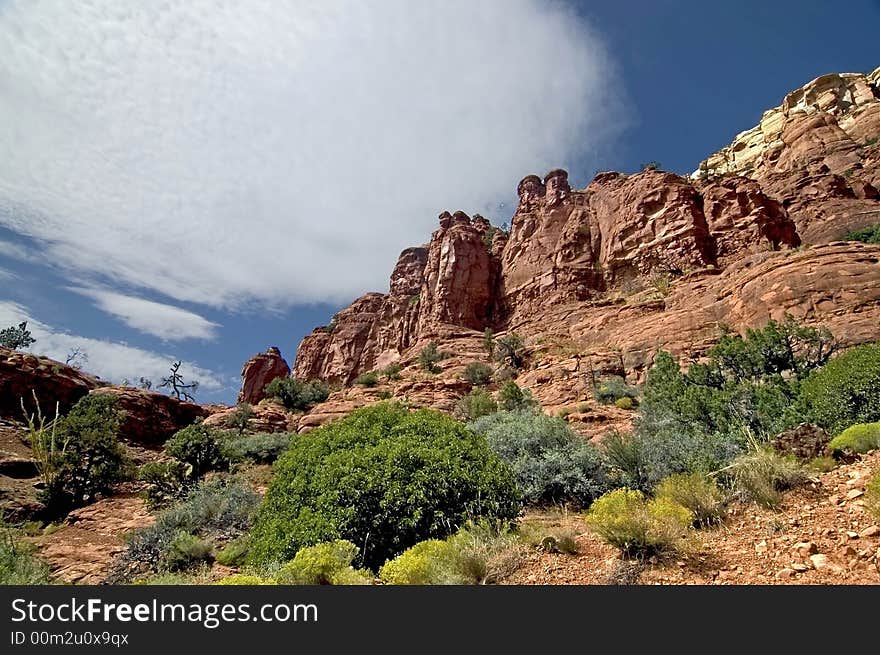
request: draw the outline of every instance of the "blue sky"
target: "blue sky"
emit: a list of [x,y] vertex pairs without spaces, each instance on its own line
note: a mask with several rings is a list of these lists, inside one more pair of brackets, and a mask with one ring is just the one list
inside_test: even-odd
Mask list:
[[77,346],[89,355],[83,367],[113,381],[159,378],[175,358],[184,360],[187,377],[200,379],[202,402],[234,402],[241,365],[249,356],[276,344],[291,361],[302,337],[363,291],[384,290],[398,251],[427,239],[443,209],[480,212],[499,223],[509,220],[519,178],[560,166],[568,168],[574,185],[585,186],[596,170],[635,170],[649,160],[683,174],[756,121],[788,91],[827,71],[869,71],[880,64],[876,35],[880,4],[850,1],[843,16],[832,2],[540,2],[529,0],[353,3],[192,0],[125,2],[109,0],[0,0],[0,327],[28,318],[38,342],[31,349],[60,359]]

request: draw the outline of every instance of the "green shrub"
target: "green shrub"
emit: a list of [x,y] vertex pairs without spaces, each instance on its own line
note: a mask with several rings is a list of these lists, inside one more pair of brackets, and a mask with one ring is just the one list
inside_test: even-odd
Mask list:
[[444,358],[444,354],[438,351],[438,345],[436,342],[432,341],[419,352],[419,362],[422,368],[429,373],[436,374],[441,370],[437,363]]
[[597,401],[604,404],[614,404],[619,400],[626,399],[630,400],[631,406],[636,403],[631,402],[638,397],[638,389],[627,384],[623,378],[618,376],[614,376],[600,383],[595,390],[595,396]]
[[876,224],[876,225],[859,230],[853,231],[847,234],[844,238],[849,241],[858,241],[870,244],[880,244],[880,224]]
[[840,433],[850,425],[880,421],[880,344],[871,344],[851,348],[831,360],[821,370],[813,371],[802,384],[800,402],[809,420],[834,434]]
[[347,417],[314,430],[306,439],[297,439],[275,465],[275,472],[252,532],[251,564],[267,564],[288,559],[302,547],[343,538],[362,545],[360,560],[372,570],[421,540],[446,536],[470,517],[515,518],[520,507],[514,474],[491,451],[483,438],[469,431],[464,425],[439,412],[430,410],[409,411],[397,403],[379,403],[351,412]]
[[269,397],[277,399],[285,408],[295,411],[306,411],[316,404],[323,402],[329,397],[330,389],[324,382],[318,380],[308,381],[300,381],[293,378],[275,378],[265,388],[265,394]]
[[229,436],[219,440],[219,446],[222,459],[234,463],[242,462],[263,463],[271,463],[278,459],[287,449],[293,436],[291,433],[258,433],[253,435],[235,436]]
[[40,496],[51,515],[59,515],[95,500],[97,494],[105,494],[111,490],[114,484],[129,477],[129,465],[117,435],[124,414],[117,409],[116,398],[101,394],[89,394],[78,401],[58,423],[55,437],[64,447],[53,449],[46,464],[52,474]]
[[830,449],[835,453],[850,451],[854,453],[865,453],[875,449],[880,448],[880,422],[852,425],[831,440],[829,444]]
[[531,546],[539,548],[544,552],[573,555],[580,552],[580,547],[577,541],[578,533],[572,525],[545,526],[539,522],[533,521],[521,523],[518,528],[518,533],[520,540]]
[[138,471],[138,479],[146,483],[145,493],[147,502],[151,509],[156,509],[166,507],[185,497],[194,482],[191,476],[192,467],[179,461],[169,462],[150,462],[140,467]]
[[153,525],[135,532],[129,538],[126,550],[116,563],[108,579],[111,584],[119,584],[140,573],[157,572],[163,569],[171,543],[179,532],[184,532],[209,540],[227,540],[236,538],[249,529],[260,501],[260,496],[240,480],[204,482],[195,487],[182,502],[162,512]]
[[51,582],[48,566],[34,554],[35,548],[19,537],[15,530],[0,520],[0,585],[45,585]]
[[378,396],[379,400],[388,400],[392,398],[394,394],[390,391],[386,390],[383,390],[378,392],[377,396]]
[[875,521],[880,522],[880,473],[876,473],[866,487],[865,496],[865,507],[873,517]]
[[219,580],[214,584],[224,586],[257,586],[271,584],[273,584],[258,576],[246,574],[235,574]]
[[660,482],[655,491],[655,498],[668,500],[684,507],[691,511],[696,525],[705,526],[719,522],[724,516],[726,512],[726,496],[714,480],[698,473],[680,474],[671,476]]
[[485,436],[490,447],[514,472],[525,503],[542,505],[570,502],[585,506],[608,489],[601,456],[597,449],[574,432],[563,420],[525,410],[502,412],[478,419],[469,425],[472,430]]
[[356,384],[368,388],[376,387],[379,383],[379,377],[378,373],[374,371],[365,372],[356,377],[354,381]]
[[514,380],[507,380],[498,393],[498,401],[501,408],[506,411],[512,411],[535,408],[539,405],[534,398],[529,390],[520,388]]
[[694,520],[693,512],[666,498],[647,499],[640,491],[623,488],[609,492],[594,502],[587,516],[588,524],[598,536],[608,543],[620,549],[627,556],[644,556],[678,549]]
[[402,370],[402,366],[398,363],[391,363],[386,366],[381,372],[388,381],[396,380],[400,379],[400,374]]
[[185,531],[180,531],[175,534],[162,554],[162,569],[170,571],[183,570],[199,562],[212,560],[214,556],[214,548],[210,542]]
[[735,489],[747,500],[751,500],[765,507],[774,508],[781,502],[781,492],[803,484],[808,478],[806,469],[792,456],[784,456],[765,445],[753,444],[750,451],[736,458],[724,471],[732,482]]
[[184,428],[173,435],[165,444],[165,449],[168,454],[180,461],[192,467],[192,476],[199,477],[211,470],[215,470],[227,464],[222,454],[214,432],[210,427],[200,422]]
[[462,420],[469,421],[497,412],[498,408],[497,404],[492,395],[485,390],[477,388],[471,391],[457,401],[454,413],[456,417]]
[[356,569],[351,565],[358,553],[358,548],[352,543],[346,540],[336,540],[332,542],[322,543],[300,549],[292,560],[282,566],[275,575],[273,580],[276,584],[293,585],[349,585],[370,584],[373,576],[368,572]]
[[483,386],[488,384],[492,381],[493,368],[482,362],[471,362],[466,367],[464,375],[465,379],[472,384],[478,386]]
[[249,542],[247,536],[243,535],[227,543],[216,555],[216,561],[220,564],[226,566],[238,566],[244,563],[249,547]]
[[416,544],[382,566],[379,573],[380,579],[387,584],[396,585],[435,585],[449,583],[448,576],[450,564],[452,560],[452,548],[450,542],[431,539]]
[[649,493],[661,480],[675,474],[688,473],[708,473],[722,467],[745,449],[742,436],[735,441],[726,435],[717,433],[705,435],[698,432],[688,432],[673,428],[644,433],[609,433],[602,440],[602,454],[609,472],[610,486],[625,486]]
[[522,369],[525,365],[525,349],[523,340],[518,334],[514,332],[494,340],[493,355],[495,360],[507,365],[517,370]]
[[251,418],[253,418],[254,414],[252,406],[247,403],[239,403],[234,410],[224,421],[224,426],[229,429],[235,430],[239,435],[243,435],[247,429]]

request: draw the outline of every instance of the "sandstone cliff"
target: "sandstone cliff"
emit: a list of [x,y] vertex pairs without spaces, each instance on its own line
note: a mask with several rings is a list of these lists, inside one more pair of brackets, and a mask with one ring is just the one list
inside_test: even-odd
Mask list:
[[[869,75],[825,75],[786,96],[781,106],[766,112],[759,126],[739,135],[732,145],[709,158],[689,177],[651,169],[635,174],[599,173],[585,189],[572,189],[564,169],[525,177],[517,187],[519,202],[506,234],[478,216],[443,212],[428,244],[403,251],[393,271],[388,294],[367,293],[301,342],[292,375],[349,385],[358,374],[399,361],[404,377],[381,393],[448,410],[469,387],[460,378],[466,362],[488,358],[481,344],[483,330],[514,331],[525,337],[531,360],[517,381],[533,390],[547,410],[590,400],[594,377],[620,374],[639,380],[660,348],[696,358],[716,340],[722,323],[741,331],[789,313],[811,324],[825,323],[845,344],[880,339],[880,247],[839,240],[852,230],[880,223],[880,94],[880,68]],[[337,393],[299,422],[306,429],[377,398],[378,391],[350,388]],[[419,350],[432,340],[448,353],[439,376],[425,375],[416,364]],[[584,421],[616,421],[613,409],[592,407]]]

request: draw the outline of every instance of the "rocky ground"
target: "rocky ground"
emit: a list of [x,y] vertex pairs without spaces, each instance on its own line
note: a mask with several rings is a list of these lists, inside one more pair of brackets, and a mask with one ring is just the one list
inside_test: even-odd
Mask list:
[[616,549],[601,542],[590,533],[581,515],[534,514],[529,517],[550,527],[562,526],[575,531],[580,552],[575,555],[555,554],[533,551],[524,564],[506,583],[511,584],[690,584],[709,585],[880,584],[880,527],[868,514],[860,500],[870,476],[880,470],[880,451],[875,451],[859,461],[817,476],[806,486],[786,493],[778,510],[764,509],[750,503],[734,505],[727,519],[719,526],[698,531],[687,553],[669,559],[627,563],[621,560]]

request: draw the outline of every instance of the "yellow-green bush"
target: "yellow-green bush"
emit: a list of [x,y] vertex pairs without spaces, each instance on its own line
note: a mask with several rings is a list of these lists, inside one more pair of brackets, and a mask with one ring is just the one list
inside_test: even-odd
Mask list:
[[351,564],[360,549],[348,540],[337,540],[300,549],[292,560],[283,565],[274,576],[273,581],[278,584],[293,585],[350,585],[371,584],[372,576],[368,572],[354,569]]
[[829,446],[833,452],[837,453],[849,450],[856,453],[864,453],[875,449],[880,448],[880,422],[851,425],[830,441]]
[[497,584],[516,570],[524,560],[525,548],[507,525],[482,521],[478,523],[471,523],[443,541],[429,540],[417,544],[383,566],[380,572],[381,579],[389,584],[413,585],[442,584]]
[[867,486],[865,496],[865,505],[876,521],[880,521],[880,472],[877,472]]
[[725,513],[725,495],[715,481],[698,473],[672,475],[660,482],[655,491],[655,498],[665,498],[686,508],[693,512],[695,525],[707,525],[717,522],[722,519]]
[[428,585],[443,584],[448,582],[448,570],[452,555],[451,544],[447,541],[432,539],[418,543],[381,567],[379,577],[385,583],[395,585]]
[[622,488],[607,493],[594,502],[587,516],[587,522],[597,535],[608,543],[620,548],[626,556],[640,556],[677,550],[694,521],[694,513],[666,497],[649,500],[640,491]]

